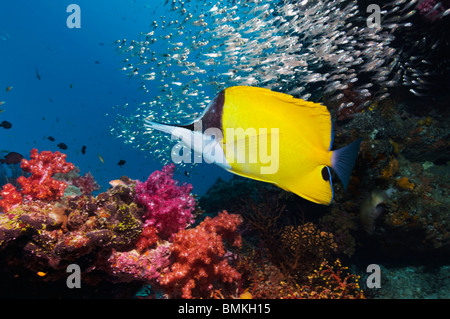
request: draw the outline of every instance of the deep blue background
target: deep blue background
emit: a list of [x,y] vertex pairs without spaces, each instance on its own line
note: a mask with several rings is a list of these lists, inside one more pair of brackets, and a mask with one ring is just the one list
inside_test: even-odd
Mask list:
[[[109,187],[108,182],[123,175],[136,179],[145,180],[151,172],[162,167],[144,152],[124,143],[110,134],[110,130],[114,123],[114,107],[129,103],[130,115],[139,102],[152,100],[152,96],[143,94],[136,79],[130,79],[120,70],[124,57],[117,53],[114,42],[120,39],[138,39],[140,32],[148,32],[152,21],[165,14],[162,0],[109,1],[105,0],[37,1],[14,0],[2,2],[0,7],[0,101],[6,101],[0,108],[5,110],[0,116],[0,122],[6,120],[14,125],[10,130],[0,129],[0,158],[10,151],[18,152],[29,158],[30,149],[61,151],[69,155],[67,160],[80,168],[82,174],[90,171],[102,187],[102,191]],[[206,164],[195,168],[189,177],[179,174],[178,179],[192,183],[196,194],[204,193],[218,175],[228,178],[232,175],[213,166]],[[78,4],[81,9],[81,29],[69,29],[65,22],[70,14],[65,11],[70,3]],[[62,142],[68,146],[68,150],[61,150],[56,145]],[[122,158],[127,163],[121,168],[117,164]],[[85,156],[80,152],[83,145],[87,146]],[[53,136],[57,141],[51,142],[47,136]],[[6,92],[7,86],[13,86],[12,91]],[[99,160],[98,154],[104,159],[104,164]],[[41,77],[40,81],[36,75],[37,69]]]

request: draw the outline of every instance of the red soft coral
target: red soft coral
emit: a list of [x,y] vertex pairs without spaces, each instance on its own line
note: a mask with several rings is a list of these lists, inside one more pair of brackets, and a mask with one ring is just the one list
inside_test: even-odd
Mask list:
[[65,159],[68,156],[59,152],[43,151],[39,154],[36,148],[31,150],[30,160],[23,159],[21,163],[21,167],[24,171],[32,174],[30,177],[26,178],[22,176],[17,179],[18,182],[21,186],[22,192],[26,197],[27,199],[52,200],[56,200],[62,197],[67,186],[67,184],[61,181],[56,180],[52,178],[53,174],[58,173],[66,173],[74,169],[74,165],[71,163],[67,163]]
[[183,230],[174,235],[171,250],[173,258],[175,261],[168,272],[160,279],[160,283],[170,289],[176,290],[181,288],[183,298],[192,298],[192,292],[195,288],[196,293],[204,297],[214,289],[213,284],[219,282],[230,283],[234,281],[238,281],[241,277],[238,271],[231,266],[225,256],[226,252],[223,243],[223,239],[235,246],[241,246],[241,237],[236,231],[238,226],[242,221],[241,215],[229,214],[223,210],[219,215],[212,219],[208,217],[195,228]]
[[0,208],[3,208],[3,211],[6,212],[10,211],[13,207],[22,203],[22,196],[18,190],[11,184],[9,183],[4,185],[1,192],[0,193],[1,198],[2,196],[2,200],[0,200]]
[[142,253],[150,247],[150,248],[156,244],[158,240],[157,231],[155,227],[150,225],[146,225],[148,226],[144,226],[142,233],[136,244],[138,251]]

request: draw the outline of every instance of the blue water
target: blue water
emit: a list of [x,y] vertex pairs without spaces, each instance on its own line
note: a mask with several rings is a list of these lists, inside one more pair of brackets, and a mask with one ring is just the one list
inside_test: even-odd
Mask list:
[[[5,39],[0,41],[0,101],[6,101],[0,108],[5,110],[0,116],[1,121],[6,120],[14,125],[10,130],[0,130],[0,149],[2,157],[11,150],[28,157],[31,149],[58,151],[68,154],[67,160],[80,167],[81,173],[91,172],[104,191],[109,187],[109,181],[126,175],[134,179],[145,180],[152,171],[163,166],[151,159],[146,152],[125,144],[109,133],[115,119],[111,114],[113,107],[128,104],[131,112],[138,103],[152,99],[151,94],[144,94],[138,90],[137,80],[128,78],[121,70],[123,57],[116,53],[114,42],[119,39],[134,38],[149,27],[150,21],[163,14],[163,6],[152,6],[152,1],[107,1],[103,0],[93,1],[82,0],[75,2],[81,7],[81,28],[68,28],[66,22],[69,15],[66,8],[74,1],[18,1],[3,2],[0,14],[0,35]],[[204,193],[219,174],[226,178],[229,174],[210,164],[191,173],[188,179],[182,171],[176,178],[193,183],[197,194]],[[56,146],[62,142],[68,146],[67,150],[61,150]],[[116,164],[122,159],[127,162],[122,168]],[[86,145],[86,154],[81,153],[82,145]],[[56,138],[54,142],[47,140],[48,135]],[[5,91],[7,86],[14,86],[10,92]],[[99,155],[104,159],[104,163],[99,159]],[[126,114],[126,109],[121,112]]]

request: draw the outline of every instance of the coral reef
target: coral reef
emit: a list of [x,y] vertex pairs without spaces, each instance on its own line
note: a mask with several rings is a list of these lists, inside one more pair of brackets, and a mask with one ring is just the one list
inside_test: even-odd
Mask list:
[[[8,282],[17,283],[17,274],[24,277],[34,274],[32,284],[57,283],[67,278],[66,267],[74,263],[80,266],[84,285],[94,288],[109,282],[115,285],[127,284],[125,291],[140,298],[342,298],[386,297],[386,292],[362,291],[359,277],[344,266],[359,258],[376,255],[399,259],[410,254],[445,255],[449,252],[448,199],[448,172],[440,162],[445,153],[431,161],[431,156],[425,160],[406,150],[416,144],[397,138],[406,123],[396,122],[388,128],[370,131],[367,126],[370,119],[377,123],[390,114],[393,105],[381,104],[369,111],[360,113],[348,126],[370,137],[362,144],[361,153],[347,192],[335,183],[335,202],[329,206],[318,206],[274,187],[240,178],[217,182],[198,204],[191,192],[193,186],[179,183],[173,179],[174,166],[169,165],[151,174],[145,183],[124,177],[111,183],[112,187],[96,196],[91,193],[96,182],[90,174],[81,177],[90,187],[74,186],[80,175],[77,169],[66,172],[65,156],[35,151],[32,164],[45,166],[50,173],[61,167],[65,168],[49,177],[68,186],[61,197],[55,187],[42,198],[25,195],[20,186],[5,185],[1,193],[0,204],[5,212],[0,214],[0,275]],[[414,124],[424,129],[416,137],[419,144],[430,134],[438,134],[436,138],[443,138],[443,131],[429,126],[434,121],[427,116],[404,119],[412,128]],[[39,175],[30,171],[29,179],[37,183]],[[206,216],[203,221],[195,214],[203,209]],[[347,143],[339,135],[336,143]],[[232,212],[223,211],[217,213],[219,206]],[[43,153],[48,160],[38,160]],[[327,262],[339,258],[333,265]],[[68,192],[72,186],[77,193]],[[152,286],[144,291],[138,289]]]
[[[173,166],[169,165],[151,175],[146,184],[124,177],[111,188],[97,195],[65,195],[55,192],[50,196],[23,196],[12,184],[3,187],[1,203],[7,212],[0,214],[0,269],[7,272],[34,273],[44,282],[56,282],[66,277],[66,267],[72,263],[81,267],[83,282],[94,286],[101,282],[126,283],[141,282],[165,289],[165,295],[172,297],[195,298],[208,296],[217,288],[225,288],[240,279],[240,273],[231,265],[236,256],[227,249],[241,245],[241,237],[237,230],[242,221],[241,216],[223,211],[213,218],[207,216],[196,228],[188,228],[193,221],[192,211],[195,207],[194,197],[190,194],[191,186],[178,184],[173,178]],[[42,152],[43,158],[33,150],[31,164],[40,165],[48,175],[40,179],[47,182],[54,172],[59,172],[58,178],[69,183],[77,178],[79,172],[72,172],[72,176],[65,175],[72,166],[65,163],[65,155]],[[33,170],[30,180],[36,182],[40,175]],[[158,227],[169,226],[168,232]],[[87,176],[92,186],[92,176]],[[179,218],[175,222],[169,218]],[[28,170],[29,163],[23,166]]]
[[[61,272],[55,271],[63,269],[69,264],[78,261],[90,259],[90,263],[83,262],[87,268],[94,266],[96,259],[114,249],[125,249],[132,246],[142,232],[142,222],[140,218],[144,210],[131,201],[131,193],[130,189],[119,190],[113,189],[106,193],[100,194],[97,198],[83,197],[64,199],[55,203],[35,200],[15,207],[6,214],[0,214],[0,250],[13,248],[25,257],[18,259],[13,259],[16,267],[24,267],[31,270],[57,273],[61,276]],[[129,198],[125,198],[127,190]]]

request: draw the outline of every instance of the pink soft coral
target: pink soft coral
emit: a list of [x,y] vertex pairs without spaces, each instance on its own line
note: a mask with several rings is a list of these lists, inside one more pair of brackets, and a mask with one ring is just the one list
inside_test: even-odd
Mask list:
[[192,189],[192,184],[180,184],[172,178],[175,168],[175,164],[170,164],[163,167],[162,171],[156,171],[151,174],[146,182],[137,181],[136,188],[136,198],[137,202],[145,206],[146,210],[144,218],[145,221],[144,226],[154,226],[158,232],[158,236],[163,239],[170,239],[171,236],[180,230],[185,229],[187,225],[194,222],[192,213],[195,208],[195,199],[190,193]]

